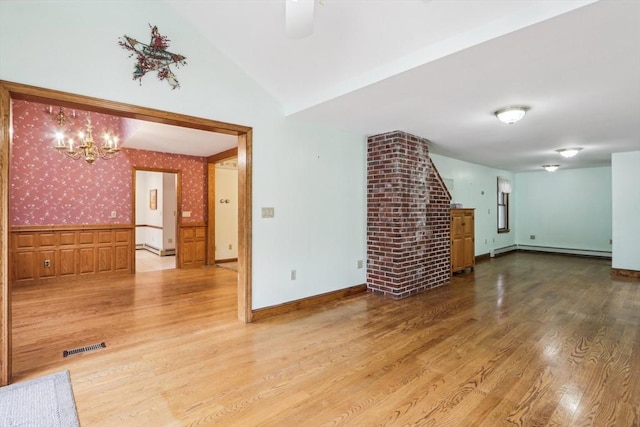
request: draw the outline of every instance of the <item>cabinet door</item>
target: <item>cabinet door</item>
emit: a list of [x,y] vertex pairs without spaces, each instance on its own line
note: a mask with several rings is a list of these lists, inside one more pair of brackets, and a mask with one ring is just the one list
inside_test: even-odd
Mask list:
[[474,215],[472,211],[470,212],[465,212],[462,224],[463,224],[464,246],[464,258],[463,262],[464,268],[471,267],[472,269],[475,264],[475,250],[474,227]]
[[474,239],[469,237],[464,238],[463,262],[462,264],[465,268],[474,266]]
[[469,212],[464,214],[462,222],[463,229],[463,233],[466,238],[473,238],[474,234],[474,216],[472,212]]
[[451,237],[451,267],[452,271],[457,271],[464,268],[464,246],[463,221],[463,216],[454,213],[451,218],[451,225],[450,229]]
[[452,241],[451,259],[451,263],[452,271],[457,271],[461,270],[465,268],[465,264],[464,259],[465,259],[464,242],[463,238],[461,239]]

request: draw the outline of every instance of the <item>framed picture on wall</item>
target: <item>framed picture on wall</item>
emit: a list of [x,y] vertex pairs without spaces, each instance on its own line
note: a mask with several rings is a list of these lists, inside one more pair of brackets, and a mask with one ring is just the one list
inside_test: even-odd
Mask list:
[[150,210],[157,210],[157,189],[151,189],[150,192],[149,206]]

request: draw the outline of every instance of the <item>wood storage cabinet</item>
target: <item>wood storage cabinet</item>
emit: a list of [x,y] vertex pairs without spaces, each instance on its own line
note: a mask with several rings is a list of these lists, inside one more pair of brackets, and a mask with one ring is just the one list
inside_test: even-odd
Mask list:
[[474,209],[464,208],[458,208],[450,210],[450,228],[451,250],[451,271],[456,272],[469,268],[473,270],[475,266],[475,255],[474,250],[475,244],[474,233]]

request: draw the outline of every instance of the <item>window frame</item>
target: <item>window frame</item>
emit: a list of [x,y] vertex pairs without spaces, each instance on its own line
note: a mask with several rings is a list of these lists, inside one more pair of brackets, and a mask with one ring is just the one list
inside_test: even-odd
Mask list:
[[[497,223],[497,233],[506,233],[510,232],[509,225],[509,193],[500,192],[499,177],[496,181],[497,195],[497,213],[496,217]],[[505,209],[504,210],[504,227],[500,228],[500,216],[501,208]]]

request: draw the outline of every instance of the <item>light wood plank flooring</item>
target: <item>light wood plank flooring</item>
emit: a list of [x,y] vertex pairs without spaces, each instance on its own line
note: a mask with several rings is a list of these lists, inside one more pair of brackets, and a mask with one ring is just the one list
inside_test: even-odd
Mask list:
[[[477,264],[475,272],[453,277],[451,284],[398,302],[364,293],[314,309],[306,309],[246,325],[236,321],[235,272],[220,268],[196,270],[165,270],[96,283],[79,282],[13,289],[14,381],[20,381],[65,369],[70,371],[81,423],[85,426],[375,426],[638,426],[640,422],[640,283],[609,276],[610,263],[604,260],[538,254],[516,253]],[[105,341],[107,349],[62,359],[62,350]]]

